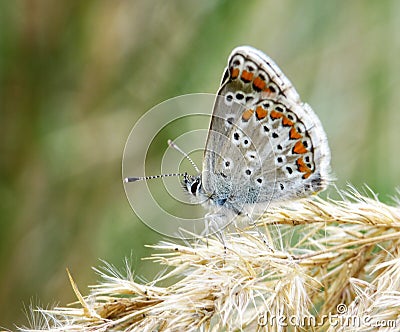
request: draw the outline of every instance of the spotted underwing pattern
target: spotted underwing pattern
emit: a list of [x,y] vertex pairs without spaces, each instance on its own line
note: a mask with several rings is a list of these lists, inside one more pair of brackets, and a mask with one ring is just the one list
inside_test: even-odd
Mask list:
[[279,202],[308,196],[325,189],[330,180],[330,152],[326,135],[319,119],[308,104],[301,102],[300,97],[291,83],[273,61],[263,53],[249,46],[242,46],[233,50],[228,60],[228,65],[224,73],[214,106],[204,156],[202,174],[185,177],[184,182],[189,192],[217,206],[223,206],[240,214],[245,205],[267,202]]

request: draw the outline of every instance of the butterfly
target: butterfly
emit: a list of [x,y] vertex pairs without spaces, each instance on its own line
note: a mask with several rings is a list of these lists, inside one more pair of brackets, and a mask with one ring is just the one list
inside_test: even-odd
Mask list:
[[202,172],[196,175],[185,175],[183,180],[184,188],[200,202],[210,206],[219,207],[239,215],[249,206],[264,205],[306,197],[325,189],[330,181],[330,150],[325,132],[320,121],[309,105],[302,102],[294,87],[275,63],[267,56],[260,51],[250,46],[241,46],[234,49],[228,59],[228,65],[224,72],[214,105],[204,153]]

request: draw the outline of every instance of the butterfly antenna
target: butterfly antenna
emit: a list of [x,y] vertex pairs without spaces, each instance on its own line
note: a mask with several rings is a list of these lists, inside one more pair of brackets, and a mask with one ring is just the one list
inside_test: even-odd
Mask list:
[[196,171],[198,173],[200,173],[200,171],[196,164],[194,162],[189,156],[189,155],[179,148],[172,140],[168,140],[168,143],[171,148],[173,148],[179,152],[189,161]]
[[140,181],[154,179],[167,177],[180,176],[187,177],[187,173],[171,173],[169,174],[165,174],[149,176],[137,177],[127,177],[122,180],[126,183]]

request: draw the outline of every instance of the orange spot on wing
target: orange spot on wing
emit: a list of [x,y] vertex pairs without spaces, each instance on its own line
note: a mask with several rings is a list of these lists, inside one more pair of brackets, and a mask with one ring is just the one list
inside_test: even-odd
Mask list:
[[296,162],[297,167],[298,171],[303,173],[304,172],[308,171],[309,169],[305,164],[303,158],[301,157],[297,159]]
[[293,127],[292,127],[289,134],[290,139],[299,139],[303,136],[301,134],[297,132],[297,130]]
[[250,119],[254,112],[255,111],[251,109],[247,109],[249,110],[244,111],[242,115],[242,120],[244,121],[248,121]]
[[263,89],[263,91],[269,94],[273,93],[272,92],[269,88],[270,87],[267,87]]
[[258,120],[260,120],[264,119],[267,115],[267,110],[266,110],[260,106],[259,105],[256,109],[256,116]]
[[296,162],[297,168],[299,172],[304,173],[305,173],[302,177],[303,179],[307,179],[312,173],[312,170],[308,167],[306,165],[302,157],[301,157],[296,160]]
[[238,77],[239,73],[239,68],[232,68],[231,71],[231,78],[234,79]]
[[303,154],[307,152],[307,150],[304,145],[301,141],[297,141],[299,142],[296,142],[292,150],[292,152],[293,152],[297,154]]
[[265,88],[266,84],[266,82],[258,76],[258,77],[255,78],[253,82],[253,86],[257,89],[262,90]]
[[272,110],[270,113],[270,115],[271,119],[275,120],[276,119],[282,118],[283,116],[283,114],[279,112],[275,111],[277,110]]
[[292,126],[295,124],[285,116],[283,116],[282,121],[283,126]]
[[254,73],[244,70],[242,73],[241,78],[244,82],[249,82],[253,79]]

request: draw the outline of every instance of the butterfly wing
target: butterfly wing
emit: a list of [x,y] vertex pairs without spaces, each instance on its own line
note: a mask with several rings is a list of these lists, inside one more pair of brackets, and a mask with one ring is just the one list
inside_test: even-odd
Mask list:
[[262,202],[283,200],[306,196],[324,189],[329,181],[329,173],[330,153],[325,132],[318,118],[309,106],[301,102],[299,96],[293,86],[274,62],[260,51],[244,45],[233,50],[228,62],[214,106],[204,158],[202,176],[204,189],[208,196],[221,206],[226,203],[240,211],[239,204],[250,204]]

